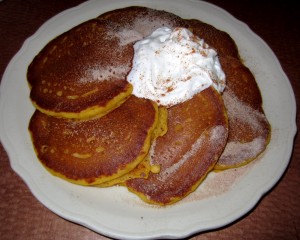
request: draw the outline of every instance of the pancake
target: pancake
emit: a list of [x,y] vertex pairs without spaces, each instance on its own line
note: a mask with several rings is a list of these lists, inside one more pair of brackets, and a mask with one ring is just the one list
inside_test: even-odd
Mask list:
[[96,185],[98,187],[109,187],[117,185],[121,185],[125,182],[131,179],[135,179],[140,178],[147,179],[149,176],[150,172],[154,173],[154,174],[159,172],[160,171],[160,167],[157,165],[152,165],[148,156],[146,156],[142,162],[132,170],[129,172],[119,177],[113,179],[109,181],[104,182]]
[[229,133],[228,142],[223,153],[215,167],[216,170],[222,170],[230,168],[242,166],[257,158],[257,156],[265,150],[270,140],[271,132],[271,127],[263,111],[261,94],[259,88],[251,71],[236,58],[228,57],[220,58],[220,60],[224,71],[227,77],[227,85],[223,95],[224,103],[227,111],[229,122]]
[[121,33],[124,39],[127,39],[127,41],[134,41],[139,40],[149,35],[158,28],[163,27],[171,27],[169,28],[178,27],[187,27],[187,23],[183,19],[176,15],[162,10],[158,10],[145,7],[135,6],[131,6],[107,12],[100,15],[97,19],[105,20],[111,22],[120,26]]
[[257,158],[257,156],[265,150],[270,140],[271,128],[263,110],[262,103],[263,103],[261,94],[255,78],[249,69],[245,66],[240,58],[236,44],[229,34],[199,20],[186,20],[194,34],[204,39],[206,43],[217,50],[220,62],[223,70],[226,76],[226,88],[222,95],[228,116],[229,126],[229,133],[228,142],[224,151],[215,167],[216,170],[222,170],[242,166]]
[[187,24],[189,29],[196,35],[205,41],[209,46],[214,48],[217,52],[219,57],[222,56],[228,56],[233,57],[238,59],[239,55],[237,47],[235,43],[228,33],[225,32],[218,29],[211,25],[195,19],[191,19],[189,20],[185,20]]
[[[151,164],[150,162],[150,158],[149,151],[147,155],[144,159],[138,166],[131,171],[126,174],[114,179],[110,181],[107,181],[96,186],[101,187],[108,187],[122,184],[128,180],[132,179],[141,178],[147,179],[149,175],[150,172],[154,173],[154,174],[159,172],[160,171],[160,167],[159,165]],[[167,115],[168,113],[166,108],[164,107],[159,107],[158,110],[158,121],[152,133],[151,140],[151,144],[159,137],[164,135],[167,131]]]
[[120,39],[115,33],[116,29],[114,24],[94,19],[83,23],[64,33],[49,42],[33,60],[28,68],[27,77],[28,82],[31,88],[30,97],[35,107],[45,114],[53,116],[69,118],[88,118],[97,115],[103,115],[122,104],[130,95],[132,91],[132,87],[126,80],[126,76],[130,69],[133,53],[132,45],[128,44],[124,45],[120,44]]
[[158,138],[152,145],[150,152],[150,164],[160,165],[160,173],[150,173],[148,179],[143,179],[139,178],[126,181],[125,186],[131,191],[136,194],[144,201],[152,204],[165,205],[175,203],[194,191],[205,178],[210,170],[213,169],[226,144],[228,131],[227,120],[227,116],[222,99],[215,89],[210,87],[196,95],[191,99],[168,109],[168,132],[163,136]]
[[37,110],[32,117],[30,121],[29,128],[37,155],[42,164],[53,174],[73,183],[84,185],[96,185],[119,177],[129,172],[133,169],[144,159],[148,152],[150,146],[152,134],[157,123],[158,119],[157,106],[149,100],[136,98],[132,96],[121,106],[102,117],[93,118],[88,120],[72,120],[64,118],[58,118],[46,115]]

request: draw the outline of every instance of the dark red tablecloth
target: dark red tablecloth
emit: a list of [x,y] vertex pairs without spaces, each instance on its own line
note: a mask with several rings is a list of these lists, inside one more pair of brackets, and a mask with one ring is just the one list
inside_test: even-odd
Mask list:
[[[11,169],[8,155],[0,144],[0,239],[39,239],[60,239],[64,240],[103,239],[108,239],[84,227],[68,221],[58,216],[46,208],[34,197],[20,177]],[[296,137],[291,161],[289,166],[281,180],[270,192],[266,194],[252,211],[237,221],[223,228],[195,235],[191,239],[214,239],[230,240],[237,239],[300,239],[300,139]],[[281,1],[277,3],[268,0],[260,1],[246,0],[242,1],[230,0],[211,0],[208,1],[226,10],[238,19],[244,22],[268,44],[277,56],[294,89],[297,103],[299,104],[300,89],[299,85],[300,77],[300,27],[299,8],[294,1]],[[0,3],[0,76],[2,76],[6,67],[10,60],[19,50],[25,39],[35,33],[39,26],[51,17],[68,8],[75,6],[84,1],[78,0],[5,0]],[[296,124],[299,125],[299,116]]]

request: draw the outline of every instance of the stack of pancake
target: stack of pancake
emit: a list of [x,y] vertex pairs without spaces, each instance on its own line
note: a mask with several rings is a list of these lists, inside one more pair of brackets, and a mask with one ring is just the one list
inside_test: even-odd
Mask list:
[[[236,45],[228,34],[198,20],[186,20],[168,12],[141,7],[129,7],[108,12],[75,27],[50,41],[33,60],[28,68],[27,77],[31,89],[30,98],[36,108],[29,124],[29,129],[38,159],[51,173],[73,183],[84,185],[106,187],[118,184],[124,186],[148,203],[163,205],[171,204],[180,200],[196,189],[211,170],[221,170],[241,166],[254,159],[265,150],[270,138],[270,126],[263,112],[261,95],[255,79],[249,69],[241,63]],[[172,27],[186,27],[216,50],[226,76],[227,85],[222,95],[211,86],[197,94],[191,99],[171,107],[159,106],[150,100],[138,98],[132,94],[132,87],[125,78],[131,69],[134,52],[133,47],[134,43],[149,35],[156,29],[163,26]]]

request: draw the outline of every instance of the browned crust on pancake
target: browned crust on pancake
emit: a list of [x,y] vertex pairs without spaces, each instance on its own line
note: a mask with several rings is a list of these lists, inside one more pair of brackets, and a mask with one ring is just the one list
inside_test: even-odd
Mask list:
[[223,70],[226,76],[226,86],[225,91],[232,91],[237,98],[244,103],[261,112],[263,112],[262,105],[262,96],[254,76],[251,72],[239,59],[231,57],[225,56],[220,56],[219,59]]
[[189,20],[184,20],[188,23],[188,28],[196,35],[205,41],[209,46],[214,48],[217,52],[219,57],[220,56],[228,56],[236,58],[239,58],[239,55],[237,47],[235,43],[232,39],[229,34],[216,28],[211,25],[195,19],[191,19]]
[[27,78],[31,88],[30,98],[41,111],[45,110],[47,114],[59,116],[60,112],[71,113],[78,113],[89,108],[105,107],[117,97],[123,95],[116,103],[127,97],[131,92],[131,86],[126,80],[126,76],[130,69],[133,53],[132,45],[128,45],[120,46],[118,37],[114,33],[116,30],[114,24],[94,19],[83,23],[64,33],[51,41],[45,47],[34,59],[28,69]]
[[185,20],[178,16],[172,13],[162,10],[153,9],[145,7],[139,6],[129,6],[131,7],[127,7],[119,9],[112,10],[102,14],[97,17],[98,19],[107,20],[124,25],[132,25],[138,18],[138,20],[145,19],[148,21],[152,22],[156,20],[162,25],[157,27],[160,27],[165,26],[166,22],[170,23],[174,26],[186,26]]
[[155,29],[162,27],[172,27],[170,28],[179,27],[187,27],[185,20],[174,14],[166,11],[153,9],[145,7],[137,6],[130,6],[132,7],[127,7],[110,11],[102,14],[97,19],[106,20],[118,24],[123,28],[129,30],[133,29],[135,31],[141,33],[143,37],[150,35]]
[[223,94],[224,103],[227,110],[229,122],[229,132],[228,143],[224,151],[215,167],[218,170],[241,166],[246,164],[255,159],[258,155],[264,151],[269,142],[271,135],[271,127],[263,111],[263,102],[260,90],[254,77],[250,70],[238,59],[230,57],[220,57],[222,68],[226,75],[227,85]]
[[128,172],[137,166],[143,159],[146,155],[150,145],[151,134],[157,122],[157,106],[150,101],[145,99],[140,99],[132,96],[121,106],[103,117],[86,120],[70,120],[62,118],[57,118],[48,116],[38,111],[35,112],[30,121],[29,128],[34,146],[38,157],[44,166],[54,174],[64,178],[69,181],[80,184],[89,185],[98,184],[118,177]]

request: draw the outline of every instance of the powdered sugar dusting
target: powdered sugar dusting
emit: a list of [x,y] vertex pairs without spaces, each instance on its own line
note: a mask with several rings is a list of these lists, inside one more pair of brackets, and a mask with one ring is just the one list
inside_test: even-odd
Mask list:
[[253,136],[251,141],[246,141],[235,136],[236,139],[230,139],[227,144],[224,151],[221,156],[219,160],[219,164],[223,165],[232,166],[237,166],[249,160],[253,159],[261,152],[262,152],[266,144],[265,134],[267,130],[265,124],[263,124],[267,122],[265,115],[240,101],[230,90],[224,92],[223,97],[225,105],[226,106],[229,119],[229,124],[235,128],[235,132],[240,129],[237,129],[240,125],[248,127],[247,133]]
[[143,35],[139,32],[133,29],[130,29],[124,28],[117,32],[116,33],[116,37],[120,38],[119,39],[119,43],[121,47],[122,46],[133,43],[137,41],[142,39],[143,37]]
[[258,132],[262,132],[265,130],[264,129],[261,123],[262,121],[266,121],[266,118],[264,114],[260,112],[245,104],[237,98],[231,90],[228,90],[223,93],[223,97],[229,118],[232,124],[234,124],[238,121],[247,124],[251,127],[252,131]]
[[197,190],[184,199],[183,198],[183,202],[188,202],[199,201],[205,199],[216,197],[217,197],[231,190],[235,185],[237,183],[253,168],[253,165],[249,164],[242,167],[231,169],[225,170],[227,171],[215,172],[210,172],[203,183],[199,186]]
[[217,126],[213,128],[212,127],[210,141],[212,141],[214,144],[214,146],[218,145],[221,139],[227,138],[226,130],[225,127],[221,126]]
[[[179,161],[168,168],[164,169],[162,169],[158,178],[160,181],[164,181],[170,176],[181,168],[181,166],[185,164],[190,158],[195,156],[199,150],[203,145],[204,144],[210,144],[214,150],[215,149],[216,149],[222,141],[219,140],[227,137],[226,130],[223,126],[217,126],[215,127],[208,130],[208,131],[204,131],[191,147],[190,150],[185,153]],[[209,136],[208,140],[207,138],[207,132],[208,132]]]
[[129,66],[107,67],[96,66],[94,67],[87,68],[85,72],[84,71],[84,75],[80,80],[81,83],[86,83],[96,81],[102,81],[116,79],[125,79],[126,74],[127,74],[130,69]]
[[152,17],[150,12],[148,16],[137,16],[132,23],[124,24],[121,29],[116,26],[115,27],[111,27],[110,31],[110,35],[119,39],[119,45],[122,46],[135,43],[135,42],[140,40],[149,35],[155,30],[160,27],[165,26],[170,27],[170,28],[174,27],[174,24],[171,19],[162,19],[158,17],[153,16]]
[[222,160],[221,164],[230,165],[230,166],[234,166],[248,159],[252,159],[256,157],[263,149],[265,144],[265,140],[261,137],[257,137],[253,141],[244,143],[236,142],[228,142],[222,155],[221,162]]
[[157,18],[153,17],[154,18],[148,17],[150,18],[144,18],[146,17],[142,16],[138,18],[137,17],[133,24],[132,28],[136,31],[140,33],[143,37],[145,37],[149,35],[155,30],[163,26],[167,27],[172,28],[174,27],[174,23],[171,22],[173,21],[162,20],[161,18]]

